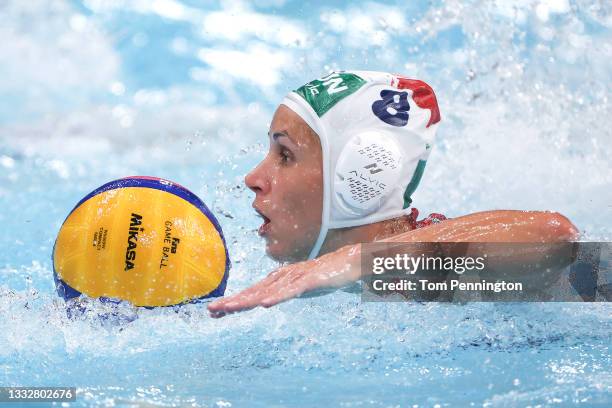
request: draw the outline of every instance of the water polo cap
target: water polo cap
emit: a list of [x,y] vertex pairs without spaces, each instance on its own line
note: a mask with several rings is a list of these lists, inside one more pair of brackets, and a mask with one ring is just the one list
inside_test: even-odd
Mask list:
[[299,115],[319,136],[322,148],[323,166],[323,200],[322,223],[318,238],[309,256],[309,260],[317,256],[329,229],[364,225],[398,217],[409,213],[412,195],[419,183],[434,140],[440,115],[435,95],[431,87],[424,82],[382,72],[364,71],[338,71],[308,83],[287,95],[281,103]]

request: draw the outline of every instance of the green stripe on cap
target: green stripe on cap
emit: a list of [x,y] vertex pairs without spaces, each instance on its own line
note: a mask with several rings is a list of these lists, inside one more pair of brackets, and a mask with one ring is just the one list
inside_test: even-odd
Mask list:
[[415,171],[412,178],[407,187],[404,193],[404,204],[403,209],[407,208],[411,205],[412,201],[411,196],[414,192],[419,184],[425,169],[426,160],[419,160]]
[[320,79],[313,80],[294,91],[306,100],[316,113],[320,117],[328,111],[337,103],[344,98],[352,94],[360,88],[366,81],[353,73],[340,72],[342,73],[333,73]]

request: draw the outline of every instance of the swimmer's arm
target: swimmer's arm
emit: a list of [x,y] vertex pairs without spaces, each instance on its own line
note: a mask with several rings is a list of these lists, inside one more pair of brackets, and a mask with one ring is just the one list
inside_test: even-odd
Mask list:
[[[289,299],[322,290],[341,288],[361,278],[361,244],[353,244],[344,247],[315,259],[284,266],[274,271],[258,283],[237,294],[219,300],[209,304],[208,308],[212,316],[217,317],[230,313],[251,309],[258,306],[269,307]],[[578,238],[578,230],[567,218],[558,213],[527,211],[510,211],[503,210],[481,212],[455,218],[388,238],[380,242],[564,242]],[[494,266],[495,261],[489,258],[489,263]],[[536,256],[550,257],[540,253]],[[498,262],[509,264],[502,259]]]
[[[461,245],[454,249],[448,246],[443,246],[441,256],[468,256],[474,258],[487,256],[486,269],[479,275],[486,276],[505,277],[519,279],[530,290],[544,290],[558,280],[560,272],[573,261],[577,250],[577,245],[567,243],[579,239],[579,231],[566,217],[556,212],[540,211],[496,210],[475,213],[455,218],[426,227],[400,234],[383,241],[388,242],[422,242],[432,246],[428,252],[434,254],[435,250],[433,242],[455,242],[472,243],[468,245]],[[524,245],[504,246],[478,245],[478,243],[497,243],[528,243]]]
[[555,212],[541,211],[495,210],[479,212],[451,219],[419,229],[413,230],[382,240],[382,242],[563,242],[577,239],[579,235],[578,229],[564,216]]

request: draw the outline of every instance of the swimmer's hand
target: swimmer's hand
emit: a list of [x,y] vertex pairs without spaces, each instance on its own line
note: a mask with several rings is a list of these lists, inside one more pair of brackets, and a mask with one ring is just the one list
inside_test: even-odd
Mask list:
[[276,269],[260,282],[238,293],[213,302],[208,305],[208,309],[212,317],[221,317],[227,314],[248,310],[260,306],[267,308],[296,297],[315,295],[340,289],[360,279],[360,257],[361,245],[355,245],[349,245],[315,259],[287,265]]

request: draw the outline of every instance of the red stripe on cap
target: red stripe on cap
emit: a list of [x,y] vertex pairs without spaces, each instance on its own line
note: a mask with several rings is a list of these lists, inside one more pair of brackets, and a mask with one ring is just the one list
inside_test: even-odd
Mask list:
[[412,98],[419,107],[425,109],[429,109],[431,113],[429,122],[426,127],[439,122],[441,117],[437,101],[433,89],[426,83],[420,80],[410,79],[396,75],[394,79],[398,82],[392,84],[399,89],[409,89],[413,91]]

